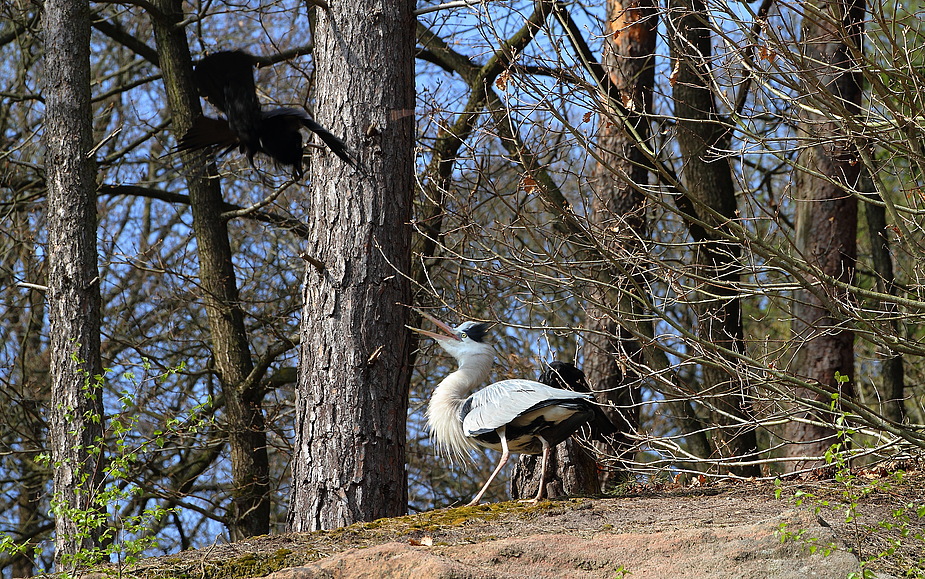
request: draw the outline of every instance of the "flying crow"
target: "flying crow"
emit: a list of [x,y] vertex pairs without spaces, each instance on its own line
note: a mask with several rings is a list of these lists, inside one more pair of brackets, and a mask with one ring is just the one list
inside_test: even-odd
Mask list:
[[195,67],[194,76],[199,93],[223,113],[226,118],[198,117],[179,141],[178,150],[192,150],[211,147],[222,149],[219,154],[224,154],[237,147],[253,166],[253,158],[258,152],[267,155],[278,165],[291,166],[295,177],[300,179],[303,174],[302,163],[303,144],[300,129],[304,127],[316,134],[337,156],[354,168],[356,164],[344,142],[316,122],[303,109],[289,108],[262,109],[257,97],[254,79],[255,57],[243,51],[221,51],[203,58]]

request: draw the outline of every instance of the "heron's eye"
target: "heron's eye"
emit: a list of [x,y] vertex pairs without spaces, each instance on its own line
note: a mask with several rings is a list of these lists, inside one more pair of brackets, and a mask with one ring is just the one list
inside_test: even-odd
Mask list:
[[460,339],[464,339],[467,338],[467,334],[465,332],[461,332],[460,335]]

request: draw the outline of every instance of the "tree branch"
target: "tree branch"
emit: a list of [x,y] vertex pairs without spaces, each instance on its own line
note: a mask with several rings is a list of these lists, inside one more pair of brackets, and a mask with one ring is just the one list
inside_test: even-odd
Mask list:
[[[223,216],[229,214],[233,217],[238,216],[250,218],[257,221],[270,224],[280,228],[289,230],[301,238],[308,238],[310,234],[308,227],[302,222],[292,218],[282,216],[275,213],[259,210],[247,210],[239,205],[223,202]],[[103,184],[98,189],[98,194],[110,196],[122,195],[145,198],[155,199],[174,204],[191,205],[189,196],[153,188],[130,185],[119,185]]]

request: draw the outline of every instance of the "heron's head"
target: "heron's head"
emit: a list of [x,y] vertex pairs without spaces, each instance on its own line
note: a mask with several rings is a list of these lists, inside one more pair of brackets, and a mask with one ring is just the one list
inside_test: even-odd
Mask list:
[[417,328],[409,327],[412,331],[435,339],[441,347],[461,364],[466,360],[472,357],[482,355],[494,356],[494,351],[491,345],[482,341],[492,324],[483,322],[466,321],[454,328],[424,312],[420,312],[422,316],[431,321],[436,325],[440,332],[433,332]]

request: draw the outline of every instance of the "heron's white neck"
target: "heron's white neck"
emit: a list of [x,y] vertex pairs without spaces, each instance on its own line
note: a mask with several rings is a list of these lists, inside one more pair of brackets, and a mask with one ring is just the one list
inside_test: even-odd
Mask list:
[[444,379],[435,389],[428,407],[427,416],[432,440],[436,441],[441,454],[469,459],[468,451],[478,446],[465,436],[459,412],[470,391],[487,380],[494,358],[494,353],[491,349],[460,359],[460,367]]

